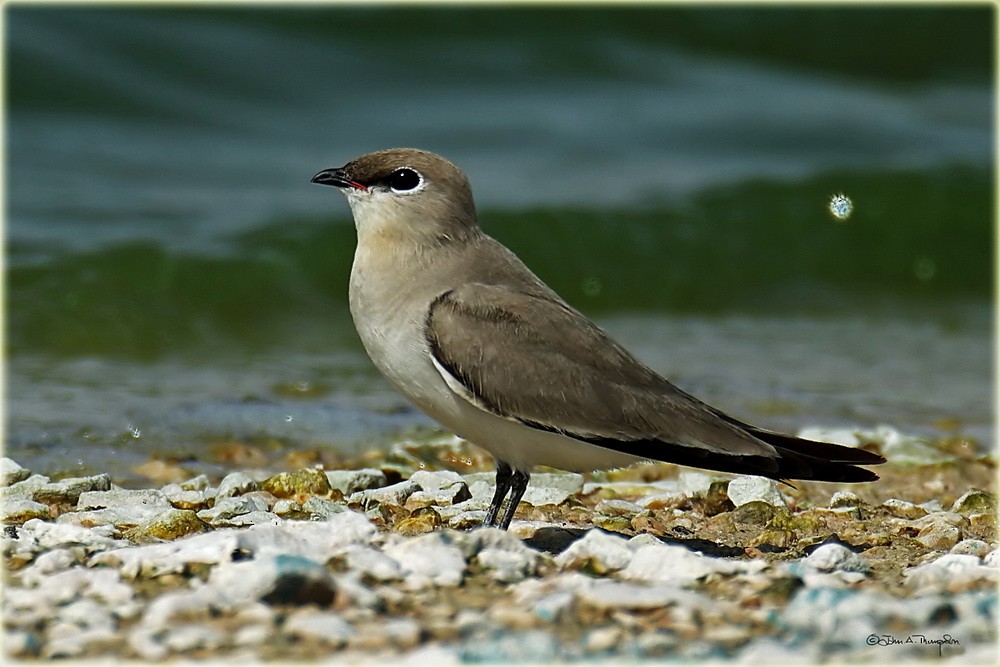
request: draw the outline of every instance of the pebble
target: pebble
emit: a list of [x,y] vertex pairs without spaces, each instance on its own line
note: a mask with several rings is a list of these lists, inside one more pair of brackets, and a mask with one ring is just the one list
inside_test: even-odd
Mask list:
[[326,470],[326,475],[331,488],[340,492],[345,497],[360,491],[382,487],[388,484],[387,477],[383,471],[371,468],[356,470]]
[[26,479],[31,475],[30,471],[22,467],[13,460],[7,457],[2,457],[0,460],[0,486],[8,486]]
[[967,516],[978,514],[996,514],[996,499],[994,495],[980,489],[971,489],[956,500],[950,511]]
[[63,504],[76,505],[82,492],[95,491],[108,491],[111,487],[110,477],[106,474],[101,474],[96,476],[77,478],[68,478],[55,482],[47,483],[36,490],[32,496],[35,501],[46,504]]
[[996,582],[1000,573],[995,567],[983,563],[982,559],[970,554],[954,554],[950,553],[941,556],[933,561],[912,567],[904,571],[904,577],[908,585],[918,589],[937,589],[970,584],[982,581]]
[[466,562],[462,552],[457,546],[446,541],[440,533],[432,533],[410,538],[388,545],[384,549],[384,553],[398,563],[403,573],[405,589],[416,590],[432,586],[458,586],[463,581]]
[[836,543],[829,543],[819,546],[801,562],[807,567],[824,572],[840,571],[864,573],[870,572],[871,566],[867,559],[844,546]]
[[217,500],[213,508],[199,511],[196,516],[203,521],[212,524],[218,524],[223,523],[239,515],[247,514],[251,512],[268,512],[268,506],[264,499],[243,495],[232,497],[223,497]]
[[0,508],[0,522],[6,525],[15,525],[24,523],[34,519],[49,519],[52,515],[49,506],[32,500],[20,499],[4,499]]
[[881,507],[888,511],[888,513],[894,516],[907,519],[916,519],[928,515],[928,510],[922,507],[909,502],[897,499],[888,499],[882,503]]
[[419,484],[408,479],[388,486],[355,492],[346,499],[350,505],[359,504],[367,509],[372,503],[401,507],[405,505],[407,499],[414,493],[420,490]]
[[572,495],[580,492],[583,488],[583,475],[576,473],[533,473],[530,482],[522,500],[525,503],[533,507],[540,507],[550,505],[558,505],[564,502]]
[[728,497],[736,507],[755,501],[761,501],[776,507],[785,507],[786,504],[775,482],[766,478],[755,476],[739,476],[730,481],[727,490]]
[[598,574],[621,570],[627,566],[635,553],[627,540],[596,528],[590,530],[581,538],[574,542],[555,558],[556,565],[561,569],[585,570]]
[[242,495],[254,491],[258,490],[258,483],[252,478],[244,472],[232,472],[225,476],[220,483],[215,496],[217,503],[219,499]]
[[767,567],[767,562],[757,559],[740,561],[709,557],[680,546],[661,544],[647,544],[637,548],[630,562],[620,573],[621,578],[628,580],[680,584],[690,584],[711,573],[727,574],[760,572]]

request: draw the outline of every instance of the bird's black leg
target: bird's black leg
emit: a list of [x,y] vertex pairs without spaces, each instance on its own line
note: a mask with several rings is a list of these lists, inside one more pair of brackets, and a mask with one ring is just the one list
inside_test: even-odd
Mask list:
[[513,518],[515,511],[521,500],[524,494],[530,478],[530,473],[526,471],[515,470],[510,481],[511,493],[505,513],[499,527],[505,530],[508,528]]
[[511,487],[512,483],[512,476],[513,472],[510,466],[504,462],[497,460],[496,465],[496,489],[488,510],[484,523],[487,526],[495,526],[497,517],[504,499]]

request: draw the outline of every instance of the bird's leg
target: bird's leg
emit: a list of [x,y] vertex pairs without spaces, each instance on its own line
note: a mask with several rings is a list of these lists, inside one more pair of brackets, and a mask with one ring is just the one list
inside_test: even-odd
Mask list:
[[484,523],[487,526],[495,526],[497,517],[504,499],[511,487],[513,471],[509,465],[502,461],[497,460],[496,465],[496,476],[495,478],[496,486],[494,495],[489,507]]
[[511,488],[511,494],[503,518],[499,527],[505,530],[508,528],[513,518],[515,511],[521,500],[527,487],[530,477],[530,473],[526,471],[514,470],[510,484]]

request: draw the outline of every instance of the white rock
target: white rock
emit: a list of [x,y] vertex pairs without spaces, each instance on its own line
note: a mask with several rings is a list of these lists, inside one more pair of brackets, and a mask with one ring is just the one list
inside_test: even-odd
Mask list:
[[838,491],[830,498],[829,506],[834,508],[841,507],[857,507],[863,504],[859,497],[855,494],[849,491]]
[[411,480],[405,480],[395,484],[383,487],[359,491],[351,495],[347,499],[349,503],[359,503],[365,508],[374,503],[402,507],[411,495],[419,490],[419,485]]
[[989,552],[983,559],[984,564],[988,566],[996,568],[1000,568],[1000,549],[996,549]]
[[514,583],[522,580],[534,573],[536,559],[523,552],[508,551],[496,548],[485,548],[477,554],[478,563],[491,572],[491,577],[502,583]]
[[81,493],[88,491],[108,491],[111,487],[110,477],[106,474],[101,474],[96,476],[76,478],[67,478],[46,484],[34,492],[34,500],[45,503],[76,503]]
[[5,487],[0,487],[0,497],[5,503],[13,499],[31,499],[36,491],[50,482],[49,478],[42,475],[34,474],[22,480]]
[[463,580],[466,563],[462,552],[456,545],[445,542],[440,533],[429,533],[385,546],[384,553],[398,563],[404,573],[404,586],[411,591],[429,586],[459,586]]
[[355,470],[328,470],[324,472],[332,489],[338,490],[345,496],[364,490],[377,488],[386,486],[388,482],[385,473],[381,470],[370,468]]
[[110,508],[132,508],[136,506],[146,506],[169,509],[171,507],[169,501],[163,492],[155,489],[149,490],[135,490],[114,489],[105,491],[86,491],[80,494],[77,504],[77,511]]
[[268,511],[268,505],[262,498],[243,495],[234,497],[220,497],[212,508],[197,512],[198,517],[204,521],[215,524],[243,514],[254,512]]
[[882,503],[882,507],[886,508],[890,514],[894,516],[909,519],[915,519],[926,515],[929,511],[922,507],[909,502],[897,499],[887,499]]
[[7,457],[2,457],[0,460],[0,485],[4,486],[8,486],[26,479],[31,475],[30,471],[22,467],[13,460]]
[[738,507],[754,501],[761,501],[776,507],[785,507],[786,504],[774,480],[756,476],[739,476],[730,481],[727,488],[727,495],[734,505]]
[[632,516],[642,511],[643,507],[635,503],[619,499],[604,499],[599,502],[595,508],[595,512],[608,516]]
[[735,573],[757,573],[768,567],[766,561],[759,559],[745,561],[731,560],[705,556],[680,546],[648,544],[637,548],[627,567],[619,573],[625,580],[671,583],[692,583],[702,577],[714,572],[726,574]]
[[18,532],[22,541],[32,540],[40,549],[54,549],[79,545],[90,551],[97,551],[127,546],[129,542],[112,538],[113,528],[108,526],[87,527],[32,519],[19,528]]
[[920,589],[925,588],[939,589],[947,588],[949,584],[968,584],[980,581],[997,583],[999,572],[994,566],[986,565],[976,556],[965,554],[946,554],[933,561],[906,569],[903,574],[907,585]]
[[820,546],[802,561],[806,566],[819,571],[827,572],[838,571],[866,573],[871,569],[870,564],[866,558],[855,553],[841,544],[829,543]]
[[679,474],[678,479],[681,493],[687,497],[703,497],[708,493],[711,483],[721,478],[715,475],[711,475],[706,473],[684,470]]
[[358,633],[349,623],[336,613],[307,609],[296,610],[288,616],[283,626],[284,631],[294,636],[318,641],[336,646],[344,645]]
[[224,498],[241,495],[258,490],[259,486],[257,482],[245,473],[237,471],[226,475],[220,482],[216,495],[217,500]]
[[685,590],[679,586],[662,584],[638,584],[606,579],[602,580],[593,580],[589,585],[580,587],[575,594],[580,602],[602,610],[626,609],[641,610],[659,609],[673,604],[698,608],[709,604],[708,599],[694,592]]
[[403,569],[395,560],[375,549],[364,545],[352,545],[343,552],[346,557],[349,570],[358,574],[368,576],[378,581],[392,581],[402,578]]
[[307,512],[314,517],[323,520],[328,520],[333,516],[350,510],[344,502],[340,502],[314,496],[311,496],[302,504],[301,509]]
[[37,571],[42,575],[47,575],[62,570],[68,569],[69,567],[82,561],[84,556],[83,550],[79,548],[58,548],[53,550],[41,553],[29,567]]
[[966,539],[956,544],[950,551],[950,553],[959,554],[968,554],[976,556],[980,558],[984,558],[990,553],[989,546],[986,542],[976,539]]
[[558,505],[566,501],[570,495],[580,492],[583,487],[583,475],[576,473],[536,473],[531,475],[529,485],[521,501],[535,507],[549,505]]
[[32,500],[21,498],[5,498],[0,507],[0,523],[7,524],[13,524],[28,520],[48,519],[51,515],[49,506]]
[[590,530],[581,538],[574,542],[556,557],[555,561],[560,569],[579,569],[588,568],[599,574],[603,574],[610,571],[617,571],[626,567],[633,557],[634,553],[627,540],[595,528]]
[[439,471],[417,470],[411,475],[410,480],[416,483],[420,486],[420,490],[428,492],[433,492],[457,485],[466,485],[465,482],[459,474],[453,471]]

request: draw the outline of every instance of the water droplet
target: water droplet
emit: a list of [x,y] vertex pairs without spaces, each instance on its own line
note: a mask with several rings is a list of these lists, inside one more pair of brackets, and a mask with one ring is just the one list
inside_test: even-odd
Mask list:
[[292,422],[293,420],[293,416],[291,415],[286,415],[285,421],[288,422]]
[[829,204],[829,209],[833,216],[839,220],[845,220],[850,216],[853,211],[853,203],[851,199],[841,192],[840,194],[833,195]]

